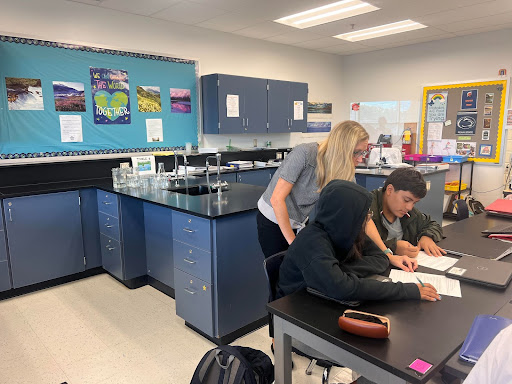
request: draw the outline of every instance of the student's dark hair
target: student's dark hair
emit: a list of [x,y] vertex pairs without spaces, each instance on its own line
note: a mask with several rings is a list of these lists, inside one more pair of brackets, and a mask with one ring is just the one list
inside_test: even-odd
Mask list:
[[392,172],[387,178],[384,185],[383,190],[387,190],[386,189],[388,185],[392,185],[396,191],[402,190],[403,191],[407,191],[413,194],[417,198],[421,199],[425,196],[427,192],[426,183],[421,173],[416,170],[412,168],[399,168]]

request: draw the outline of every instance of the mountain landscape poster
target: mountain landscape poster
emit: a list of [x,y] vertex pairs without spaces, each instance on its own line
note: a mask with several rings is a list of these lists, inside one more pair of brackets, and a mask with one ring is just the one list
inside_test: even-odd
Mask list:
[[44,110],[43,97],[41,83],[41,79],[17,78],[6,77],[5,79],[8,102],[8,110]]
[[176,89],[170,88],[171,106],[171,113],[191,113],[191,96],[190,89]]
[[137,86],[136,89],[137,91],[138,109],[141,112],[162,112],[161,106],[160,91],[160,87],[154,86]]
[[84,90],[84,83],[68,82],[64,82],[54,81],[53,86],[55,105],[55,111],[63,111],[84,112],[86,111]]

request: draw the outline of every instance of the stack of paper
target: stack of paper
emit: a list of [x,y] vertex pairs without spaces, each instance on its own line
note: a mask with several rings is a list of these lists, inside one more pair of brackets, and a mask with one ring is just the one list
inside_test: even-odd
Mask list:
[[428,283],[432,285],[437,291],[439,295],[444,295],[456,297],[462,297],[461,292],[460,284],[459,280],[447,278],[443,275],[438,275],[416,272],[408,272],[401,270],[392,269],[389,276],[393,282],[412,283],[419,284],[418,277],[424,284]]
[[226,163],[227,166],[232,167],[239,169],[244,168],[251,168],[253,167],[253,163],[250,161],[231,161]]
[[427,255],[424,251],[420,251],[416,259],[419,265],[434,269],[441,271],[445,271],[456,263],[458,259],[450,257],[445,256],[437,257]]

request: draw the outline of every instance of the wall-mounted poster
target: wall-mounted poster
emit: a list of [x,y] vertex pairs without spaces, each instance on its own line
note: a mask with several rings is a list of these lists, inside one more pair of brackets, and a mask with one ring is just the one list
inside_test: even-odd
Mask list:
[[428,131],[427,140],[441,140],[442,138],[443,125],[442,121],[437,123],[428,123]]
[[486,93],[485,96],[485,104],[493,104],[494,98],[494,93]]
[[55,111],[64,111],[85,112],[86,110],[85,102],[84,85],[83,83],[69,82],[64,82],[54,81],[53,86],[55,105]]
[[493,119],[489,118],[484,118],[483,121],[483,128],[488,129],[491,127],[491,120]]
[[461,102],[461,109],[465,110],[472,109],[477,109],[478,89],[472,89],[470,90],[464,90],[462,91]]
[[308,102],[307,111],[308,114],[332,114],[332,103],[324,102]]
[[327,122],[321,121],[309,122],[308,120],[307,125],[307,131],[308,133],[317,132],[330,132],[331,128],[331,122]]
[[93,101],[94,124],[131,124],[128,76],[128,72],[123,70],[90,67],[91,86]]
[[482,156],[491,156],[492,152],[492,145],[490,144],[480,144],[479,155]]
[[428,141],[427,146],[428,144],[427,151],[428,155],[437,155],[448,156],[456,154],[456,140],[452,139],[443,139],[437,141],[431,140],[433,141]]
[[507,112],[507,117],[506,115],[507,122],[507,126],[512,126],[512,109],[508,109]]
[[487,106],[485,106],[484,109],[484,116],[491,116],[492,114],[493,106],[491,105]]
[[439,92],[435,93],[428,94],[427,109],[427,122],[444,122],[446,119],[446,113],[448,92]]
[[15,78],[5,77],[6,86],[8,103],[8,110],[44,110],[43,97],[41,83],[41,79],[19,78]]
[[483,141],[487,141],[490,140],[490,130],[486,129],[482,131],[482,139]]
[[476,142],[457,142],[456,153],[458,155],[473,157],[475,156],[476,148]]
[[160,87],[156,86],[136,86],[137,95],[138,109],[141,112],[162,112],[161,106],[160,91]]
[[190,89],[176,89],[170,88],[171,108],[171,113],[191,113],[191,96]]
[[456,131],[456,135],[474,135],[476,131],[477,121],[477,112],[476,111],[472,112],[457,112]]

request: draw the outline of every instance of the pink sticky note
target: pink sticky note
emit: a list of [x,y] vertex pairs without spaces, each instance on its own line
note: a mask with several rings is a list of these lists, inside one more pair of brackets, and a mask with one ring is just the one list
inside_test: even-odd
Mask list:
[[425,374],[433,365],[424,361],[420,359],[415,359],[408,367],[422,374]]

